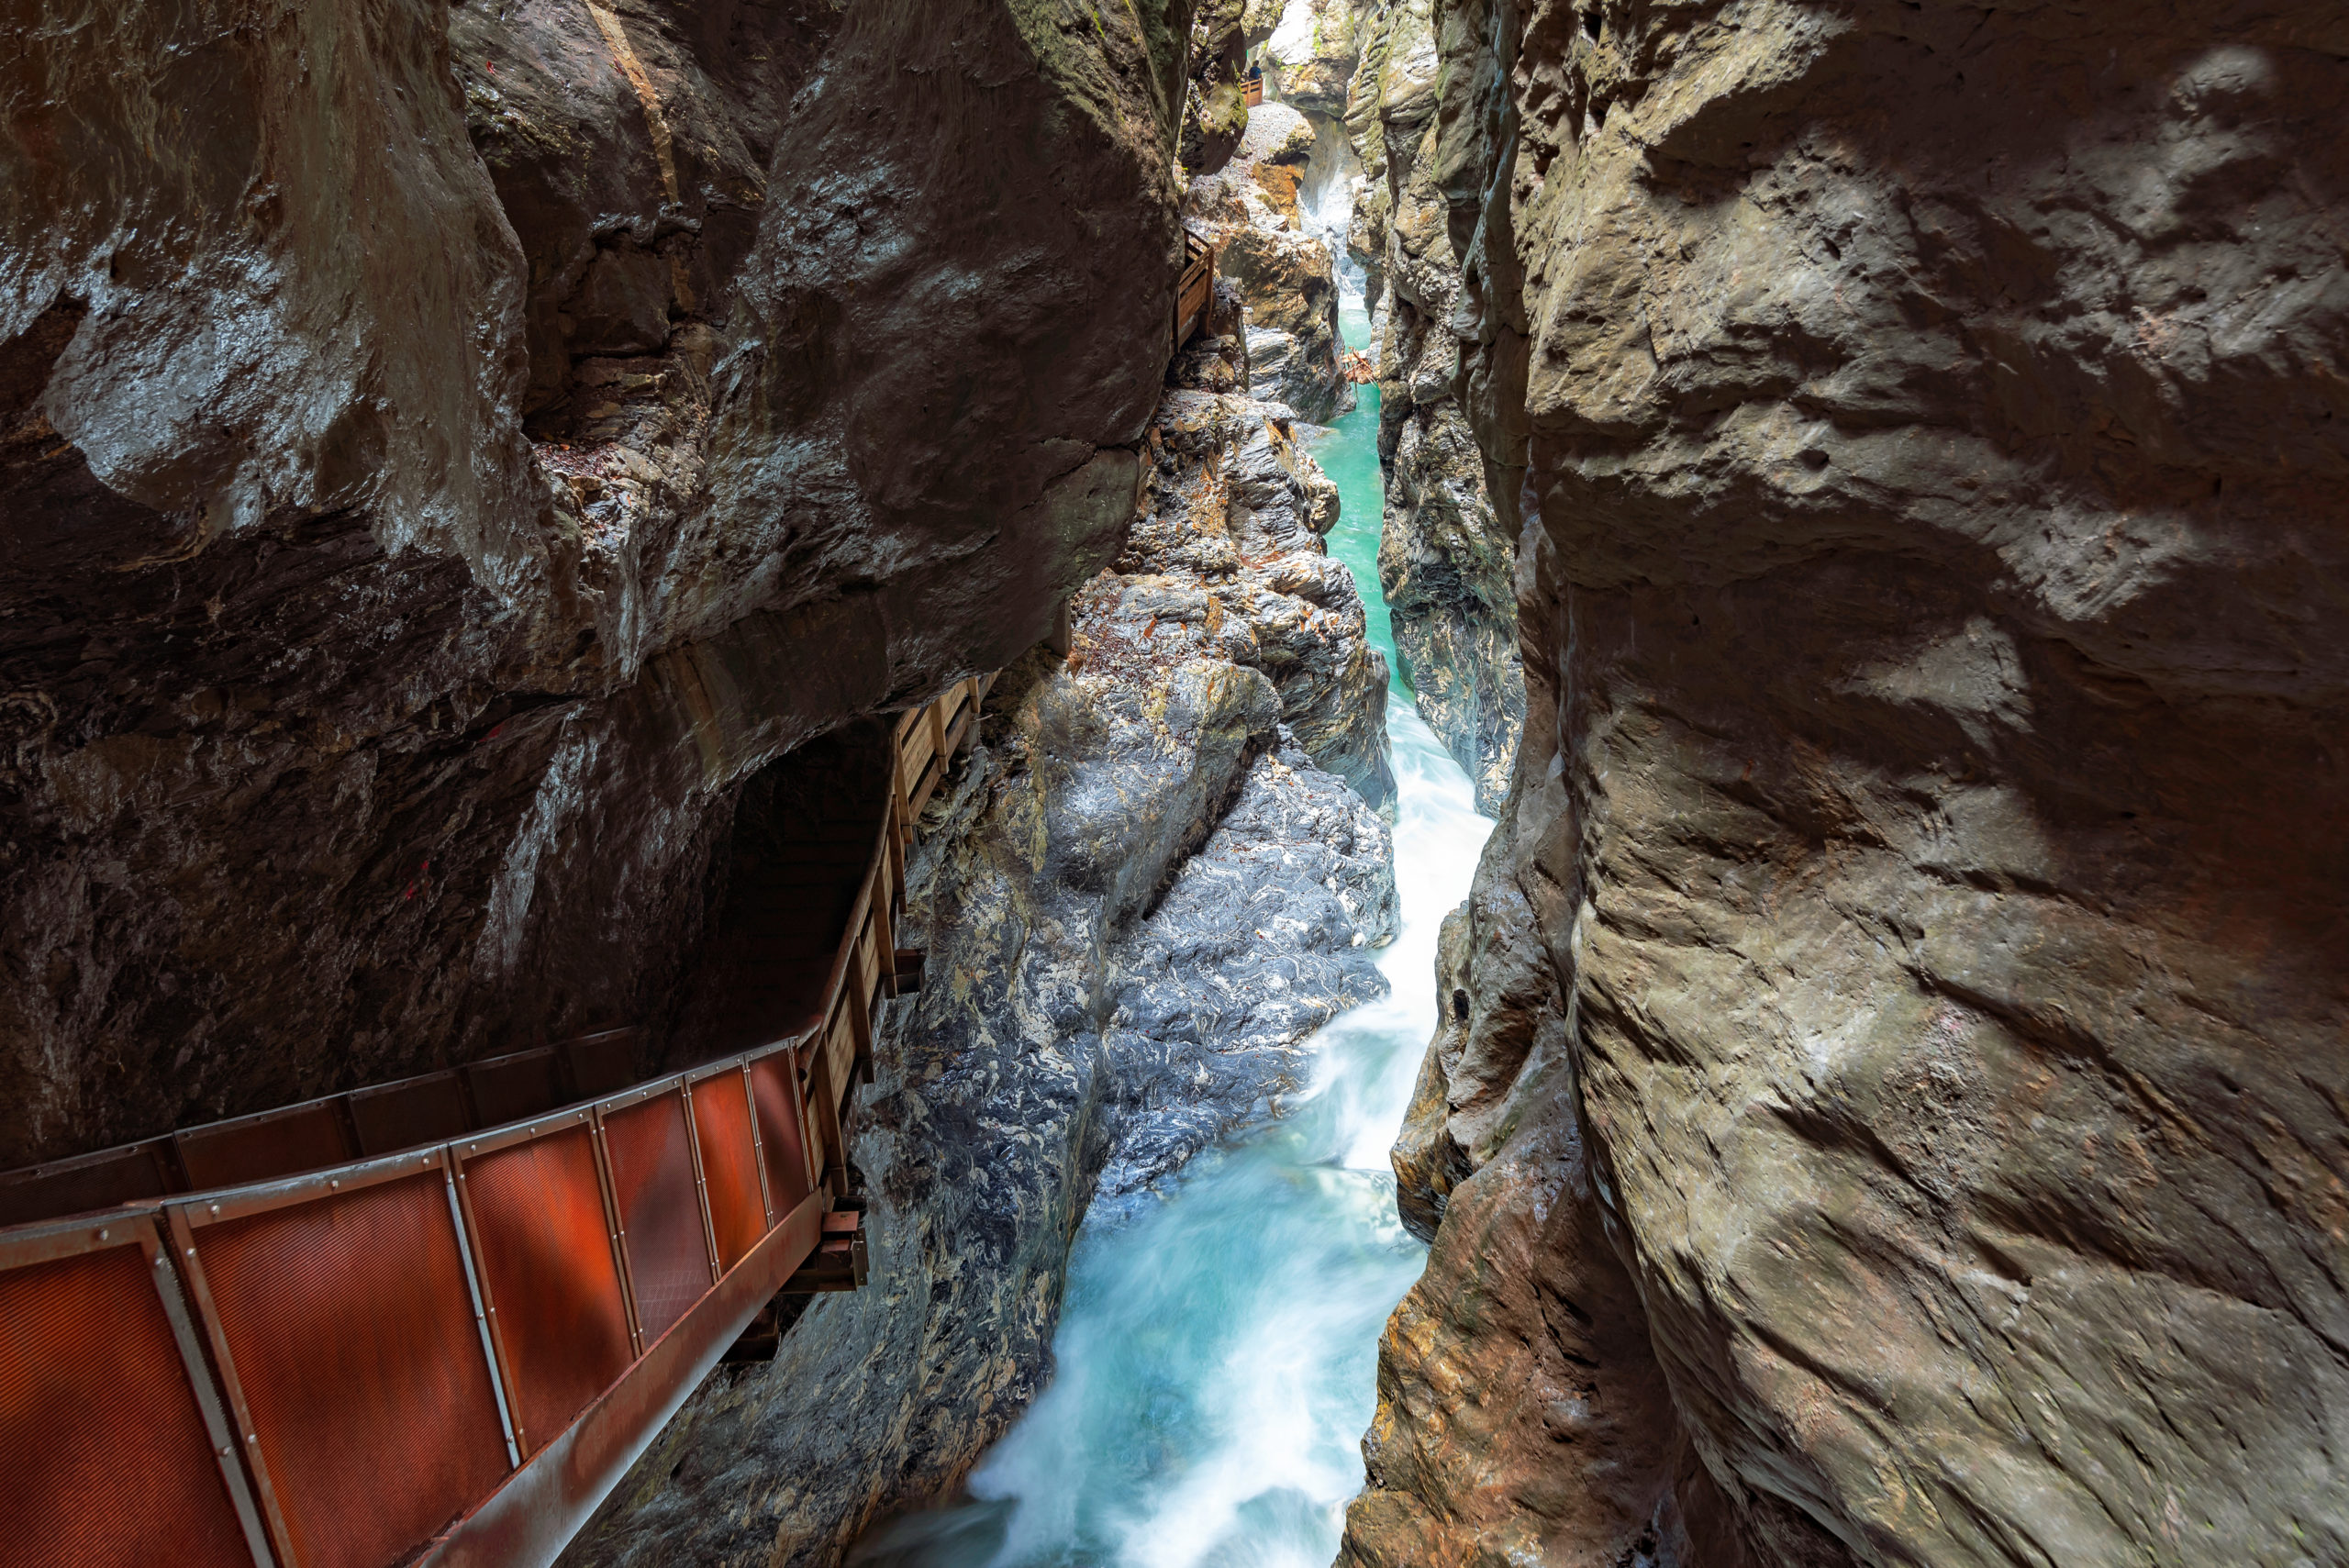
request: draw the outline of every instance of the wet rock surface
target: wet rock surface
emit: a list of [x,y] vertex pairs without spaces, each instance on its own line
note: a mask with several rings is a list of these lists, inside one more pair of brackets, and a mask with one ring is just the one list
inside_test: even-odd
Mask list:
[[1172,162],[1189,7],[1087,16],[984,3],[853,17],[825,6],[399,4],[340,21],[319,11],[256,29],[148,7],[95,25],[0,22],[24,83],[0,148],[10,207],[0,260],[0,865],[12,895],[0,919],[0,1166],[59,1155],[607,1025],[664,1021],[692,972],[740,781],[811,736],[1015,658],[1120,544],[1181,255]]
[[1369,280],[1386,501],[1378,569],[1397,648],[1422,716],[1475,783],[1479,810],[1496,813],[1508,789],[1525,707],[1512,568],[1523,457],[1488,456],[1453,385],[1462,367],[1457,330],[1461,274],[1440,179],[1442,157],[1434,7],[1423,0],[1406,0],[1363,17],[1358,29],[1366,40],[1346,117],[1366,174],[1348,243]]
[[1310,423],[1326,423],[1354,405],[1353,388],[1340,371],[1335,258],[1330,243],[1310,234],[1297,195],[1314,156],[1318,133],[1303,114],[1285,105],[1267,103],[1252,111],[1246,134],[1221,172],[1192,180],[1184,206],[1185,222],[1219,246],[1218,273],[1237,284],[1247,318],[1246,346],[1252,394],[1265,400],[1284,403]]
[[900,940],[927,948],[923,991],[894,1005],[852,1140],[871,1236],[871,1283],[858,1294],[813,1297],[768,1364],[721,1370],[697,1393],[563,1558],[568,1564],[829,1563],[883,1517],[941,1503],[1047,1381],[1069,1246],[1088,1209],[1154,1203],[1152,1185],[1303,1085],[1307,1038],[1337,1013],[1386,992],[1375,958],[1398,920],[1389,831],[1350,777],[1387,795],[1383,669],[1350,576],[1319,542],[1336,517],[1336,488],[1297,447],[1287,409],[1197,387],[1231,382],[1241,361],[1238,299],[1223,295],[1145,432],[1141,508],[1116,561],[1072,599],[1066,659],[1040,645],[1004,673],[953,790],[932,806],[917,842]]
[[1286,407],[1244,396],[1170,389],[1146,437],[1145,503],[1109,575],[1089,585],[1078,602],[1103,621],[1092,651],[1079,658],[1131,669],[1148,662],[1201,655],[1227,660],[1264,673],[1278,691],[1282,720],[1318,765],[1341,777],[1373,805],[1387,805],[1395,788],[1386,752],[1386,662],[1368,639],[1364,606],[1350,572],[1326,551],[1322,539],[1339,517],[1337,487],[1297,444],[1294,417]]
[[[1884,7],[1464,6],[1445,12],[1433,172],[1464,272],[1462,397],[1487,456],[1527,455],[1518,570],[1529,714],[1506,818],[1445,962],[1466,1011],[1436,1040],[1398,1163],[1419,1222],[1442,1217],[1430,1270],[1387,1338],[1368,1492],[1349,1515],[1349,1562],[1466,1562],[1511,1540],[1552,1563],[2306,1563],[2349,1556],[2342,1191],[2349,1172],[2349,930],[2342,917],[2344,512],[2343,161],[2335,114],[2349,41],[2327,7],[2086,6],[2053,17]],[[1558,1418],[1497,1390],[1571,1385]]]

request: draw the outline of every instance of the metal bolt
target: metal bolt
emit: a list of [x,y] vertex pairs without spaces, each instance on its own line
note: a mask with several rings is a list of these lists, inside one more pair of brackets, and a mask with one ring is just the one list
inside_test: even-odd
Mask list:
[[97,1240],[104,1241],[109,1239],[109,1230],[106,1229],[101,1229],[97,1233]]
[[334,1179],[330,1178],[329,1184],[330,1190],[339,1190],[339,1179]]
[[210,1212],[217,1217],[220,1212],[220,1205],[216,1202],[209,1206]]

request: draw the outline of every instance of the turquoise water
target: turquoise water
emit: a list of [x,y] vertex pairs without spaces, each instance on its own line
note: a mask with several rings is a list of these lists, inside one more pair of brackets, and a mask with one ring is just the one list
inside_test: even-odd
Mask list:
[[[1411,700],[1406,672],[1394,646],[1389,612],[1380,593],[1376,557],[1381,535],[1383,484],[1376,447],[1380,402],[1375,384],[1357,386],[1358,407],[1340,419],[1308,450],[1340,488],[1342,502],[1341,522],[1326,541],[1330,553],[1350,567],[1364,596],[1371,639],[1387,658],[1392,698],[1406,705]],[[1350,350],[1368,346],[1370,321],[1357,304],[1348,301],[1341,309],[1341,334]]]
[[[1425,1253],[1397,1221],[1388,1155],[1435,1020],[1431,962],[1441,917],[1463,897],[1490,822],[1475,815],[1469,783],[1404,697],[1388,713],[1398,794],[1395,844],[1402,931],[1380,960],[1392,995],[1343,1015],[1320,1030],[1311,1084],[1286,1116],[1195,1161],[1163,1201],[1121,1221],[1087,1219],[1073,1254],[1051,1385],[972,1474],[971,1505],[900,1519],[867,1539],[851,1561],[882,1568],[1326,1568],[1337,1549],[1345,1504],[1363,1482],[1358,1442],[1374,1412],[1376,1342],[1386,1316],[1420,1271]],[[1330,548],[1353,570],[1373,617],[1372,634],[1395,662],[1375,563],[1380,519],[1375,392],[1314,450],[1341,489],[1341,517]],[[1367,334],[1358,310],[1344,325],[1350,344]]]

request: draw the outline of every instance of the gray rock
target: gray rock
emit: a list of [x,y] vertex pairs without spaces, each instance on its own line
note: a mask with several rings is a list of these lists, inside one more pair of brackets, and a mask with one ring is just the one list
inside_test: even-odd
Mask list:
[[1348,125],[1376,188],[1361,195],[1351,246],[1373,283],[1385,499],[1379,566],[1395,641],[1419,712],[1474,782],[1479,810],[1495,814],[1506,794],[1525,712],[1512,566],[1518,530],[1515,472],[1495,463],[1481,447],[1454,386],[1462,367],[1451,324],[1462,286],[1442,186],[1443,161],[1433,86],[1434,18],[1424,6],[1397,5],[1363,22],[1372,42],[1356,73]]
[[[1086,657],[1074,673],[1038,654],[1008,673],[954,795],[932,811],[910,873],[906,939],[928,940],[925,986],[884,1031],[853,1151],[868,1193],[873,1281],[862,1293],[814,1298],[767,1366],[722,1371],[703,1386],[565,1556],[568,1565],[755,1561],[783,1567],[829,1562],[881,1514],[941,1500],[1046,1380],[1068,1247],[1094,1196],[1129,1200],[1300,1086],[1306,1037],[1341,1010],[1385,993],[1369,951],[1395,929],[1391,848],[1378,815],[1286,740],[1273,686],[1256,671],[1208,659],[1130,668]],[[1082,604],[1074,635],[1080,655],[1097,648],[1115,602],[1097,595]]]

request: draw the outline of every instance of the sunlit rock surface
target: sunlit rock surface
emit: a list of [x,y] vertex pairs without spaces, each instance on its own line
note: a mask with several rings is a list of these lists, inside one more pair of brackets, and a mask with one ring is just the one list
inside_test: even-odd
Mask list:
[[1463,271],[1461,395],[1488,460],[1528,463],[1517,578],[1530,700],[1508,817],[1445,963],[1467,1015],[1439,1037],[1398,1162],[1420,1220],[1442,1216],[1430,1271],[1389,1332],[1368,1492],[1350,1514],[1348,1562],[1620,1563],[2319,1563],[2349,1558],[2349,1256],[2343,779],[2344,603],[2349,172],[2339,130],[2349,41],[2335,6],[2083,6],[2058,13],[1794,5],[1462,6],[1446,10],[1431,168]]
[[15,83],[0,170],[11,196],[0,245],[0,1165],[60,1155],[587,1029],[666,1019],[689,973],[739,781],[810,735],[1017,657],[1120,544],[1158,384],[1180,250],[1172,158],[1189,11],[963,4],[853,16],[824,6],[392,3],[352,14],[316,7],[250,28],[171,7],[118,7],[98,21],[39,6],[0,25]]
[[1386,756],[1386,662],[1368,639],[1364,604],[1351,574],[1320,542],[1339,517],[1337,487],[1298,445],[1288,409],[1238,395],[1176,390],[1168,392],[1146,439],[1145,502],[1115,567],[1117,587],[1099,584],[1087,593],[1116,592],[1121,619],[1104,638],[1099,657],[1166,659],[1204,653],[1262,671],[1279,690],[1282,719],[1319,765],[1341,776],[1374,806],[1389,802],[1394,784]]
[[1366,172],[1348,243],[1369,279],[1386,501],[1378,566],[1397,641],[1421,714],[1475,782],[1480,810],[1496,812],[1507,791],[1525,709],[1512,573],[1522,452],[1490,453],[1480,445],[1455,385],[1462,363],[1456,331],[1461,272],[1440,172],[1442,156],[1434,15],[1427,0],[1405,0],[1358,20],[1362,52],[1345,119]]
[[1308,422],[1326,423],[1354,404],[1353,389],[1340,372],[1335,259],[1330,243],[1310,234],[1298,193],[1315,155],[1316,131],[1300,112],[1281,104],[1267,103],[1254,110],[1231,161],[1216,175],[1193,179],[1184,203],[1185,221],[1219,245],[1219,273],[1238,285],[1246,313],[1250,391],[1260,398],[1286,404]]

